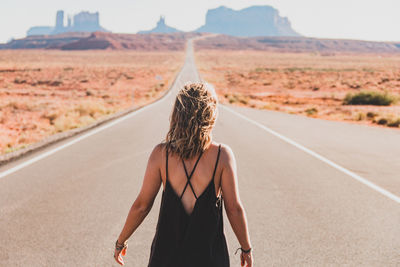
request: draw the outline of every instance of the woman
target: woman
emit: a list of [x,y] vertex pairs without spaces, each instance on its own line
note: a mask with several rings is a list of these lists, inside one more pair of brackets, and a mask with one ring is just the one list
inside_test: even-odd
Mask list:
[[130,210],[123,229],[116,242],[114,257],[119,264],[124,265],[122,256],[126,256],[127,246],[127,240],[141,223],[150,211],[162,183],[163,189],[159,216],[155,235],[152,242],[148,267],[226,267],[230,266],[226,241],[223,229],[222,202],[224,202],[226,213],[235,234],[241,246],[241,253],[240,258],[242,266],[252,267],[253,263],[250,240],[247,227],[247,219],[239,197],[235,158],[231,149],[226,145],[213,142],[211,133],[217,117],[217,96],[213,88],[207,84],[199,83],[192,83],[184,86],[177,95],[170,120],[170,128],[164,142],[155,146],[149,158],[141,190]]

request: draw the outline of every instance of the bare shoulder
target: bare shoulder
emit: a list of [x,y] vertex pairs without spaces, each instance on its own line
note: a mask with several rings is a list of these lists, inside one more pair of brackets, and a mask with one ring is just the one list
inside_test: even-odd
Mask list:
[[227,159],[231,159],[234,158],[234,155],[233,151],[229,145],[222,143],[221,144],[221,157],[223,157]]
[[235,161],[235,157],[233,151],[229,145],[223,143],[219,143],[221,144],[220,158],[221,164],[225,166],[227,165],[231,165]]
[[162,153],[160,152],[165,151],[166,144],[164,143],[160,143],[154,146],[156,147],[153,148],[153,152],[154,151],[158,153]]
[[160,162],[163,156],[163,154],[165,151],[165,145],[164,143],[160,143],[156,145],[155,145],[151,153],[150,158],[149,160],[153,162]]

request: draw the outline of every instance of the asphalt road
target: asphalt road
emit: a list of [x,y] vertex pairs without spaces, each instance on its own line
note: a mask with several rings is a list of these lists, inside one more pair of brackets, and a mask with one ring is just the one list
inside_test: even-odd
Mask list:
[[[254,248],[255,266],[400,266],[400,131],[316,119],[270,111],[265,111],[221,105],[213,136],[215,141],[228,144],[234,152],[238,163],[239,187],[241,198],[247,213],[251,238]],[[0,168],[0,266],[118,266],[113,259],[114,243],[124,224],[128,211],[140,188],[148,157],[153,147],[163,139],[168,129],[168,119],[176,93],[185,82],[200,80],[193,59],[190,43],[185,63],[170,93],[157,102],[124,117],[58,143],[6,165]],[[125,266],[145,267],[147,263],[158,215],[161,196],[161,189],[151,212],[130,239]],[[231,266],[240,266],[237,255],[233,253],[239,245],[224,214],[225,231],[231,256]]]

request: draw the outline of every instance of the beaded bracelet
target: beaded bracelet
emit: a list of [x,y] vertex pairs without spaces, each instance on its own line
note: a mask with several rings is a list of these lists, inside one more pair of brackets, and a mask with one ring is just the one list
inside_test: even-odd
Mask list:
[[247,250],[245,250],[240,247],[236,250],[235,255],[236,255],[238,250],[240,249],[242,252],[247,254],[248,253],[253,249],[251,248],[250,248]]

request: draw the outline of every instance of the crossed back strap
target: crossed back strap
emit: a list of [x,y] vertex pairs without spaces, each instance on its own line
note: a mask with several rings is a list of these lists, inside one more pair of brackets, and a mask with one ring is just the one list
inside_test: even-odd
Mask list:
[[[183,190],[179,198],[182,199],[184,193],[188,185],[190,185],[192,191],[197,201],[198,198],[190,181],[191,178],[202,155],[203,153],[203,151],[201,151],[199,156],[193,168],[193,169],[189,175],[184,162],[182,158],[182,160],[187,180],[187,181]],[[220,144],[218,149],[218,153],[214,169],[213,173],[212,182],[214,179],[215,175],[219,159],[221,147],[221,144]],[[168,148],[166,151],[166,178],[168,181]]]
[[199,161],[201,156],[202,156],[203,152],[201,151],[199,156],[190,174],[191,175],[189,175],[184,162],[182,158],[182,161],[184,168],[186,174],[187,180],[186,184],[183,190],[181,196],[180,194],[180,199],[181,199],[186,189],[188,184],[189,184],[194,195],[197,200],[197,197],[194,190],[192,185],[190,181],[191,178]]

